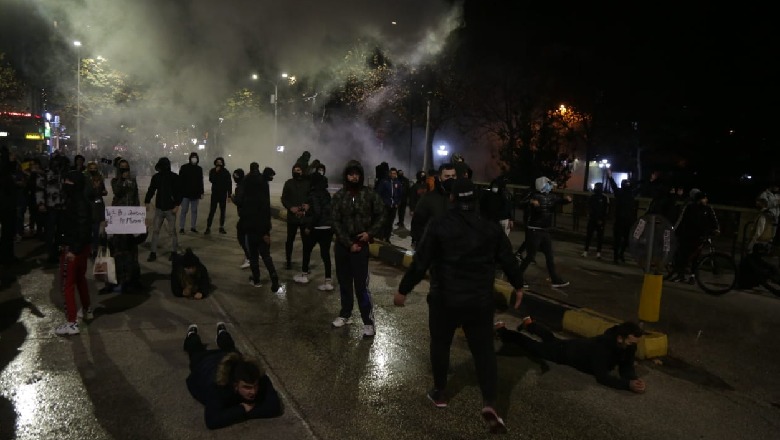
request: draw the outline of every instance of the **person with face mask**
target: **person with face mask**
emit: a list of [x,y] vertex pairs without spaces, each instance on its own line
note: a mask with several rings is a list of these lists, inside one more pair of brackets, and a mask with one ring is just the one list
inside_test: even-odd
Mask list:
[[613,261],[616,265],[620,262],[625,263],[625,252],[628,247],[630,231],[631,227],[636,219],[636,192],[628,179],[623,179],[619,188],[612,176],[611,170],[607,168],[607,176],[615,198],[615,220],[613,226]]
[[180,167],[179,176],[182,197],[181,204],[179,224],[179,233],[184,234],[184,228],[188,211],[191,211],[190,222],[191,227],[190,230],[193,233],[199,233],[196,228],[199,202],[204,193],[203,170],[199,165],[199,157],[197,152],[192,152],[189,156],[189,162]]
[[69,170],[69,161],[67,157],[63,156],[57,151],[52,156],[45,172],[39,175],[36,182],[36,200],[38,212],[45,217],[45,237],[48,253],[47,263],[55,263],[59,261],[57,243],[59,218],[62,214],[66,200],[64,192],[62,190],[62,178]]
[[412,219],[411,226],[411,230],[412,246],[414,247],[421,237],[429,221],[445,213],[449,207],[449,190],[453,180],[456,176],[456,171],[454,165],[446,162],[439,167],[439,175],[435,178],[434,185],[434,189],[424,194],[416,205]]
[[309,207],[307,201],[310,190],[310,180],[303,175],[304,165],[296,163],[292,168],[292,177],[286,181],[283,187],[281,199],[282,204],[287,210],[287,235],[285,245],[286,269],[291,271],[292,267],[291,258],[295,239],[299,232],[302,240],[306,224],[310,221],[310,216],[305,215]]
[[210,207],[207,222],[207,227],[204,233],[209,235],[217,205],[220,210],[219,234],[227,234],[224,228],[226,203],[232,194],[232,186],[230,173],[225,167],[225,163],[224,158],[218,157],[214,162],[214,166],[209,173],[209,180],[212,184],[211,189],[211,196]]
[[78,314],[76,306],[75,289],[78,289],[80,302],[82,307],[82,315],[85,320],[92,320],[92,313],[86,273],[90,252],[91,228],[91,208],[85,192],[85,179],[83,171],[72,170],[63,174],[62,189],[65,194],[65,203],[63,209],[63,214],[59,218],[61,234],[57,243],[60,248],[60,270],[62,291],[64,295],[65,311],[67,322],[54,329],[56,335],[75,335],[80,333],[77,320]]
[[570,283],[561,278],[555,267],[550,229],[553,225],[553,216],[557,207],[572,202],[572,197],[567,195],[562,197],[552,193],[554,187],[553,183],[549,178],[542,176],[535,180],[535,191],[531,192],[528,198],[519,203],[520,207],[528,210],[528,223],[526,233],[526,245],[527,253],[520,266],[524,274],[527,268],[534,260],[537,251],[541,251],[545,256],[547,269],[552,283],[553,288],[567,287]]
[[157,246],[160,230],[164,222],[167,222],[172,242],[170,261],[176,255],[178,247],[178,236],[176,232],[176,215],[179,209],[182,199],[179,176],[171,170],[170,160],[166,157],[161,157],[154,168],[158,172],[153,175],[144,200],[145,205],[149,205],[154,197],[155,200],[151,252],[146,260],[150,262],[156,261],[157,255]]
[[350,160],[343,171],[344,185],[332,198],[331,207],[334,233],[336,237],[334,248],[334,255],[337,279],[339,284],[341,308],[338,315],[331,324],[333,328],[340,328],[352,323],[351,317],[356,297],[363,325],[363,338],[373,338],[375,334],[375,324],[373,312],[373,301],[368,287],[369,275],[368,267],[369,259],[369,245],[381,231],[385,211],[383,202],[377,193],[364,185],[365,173],[360,161]]

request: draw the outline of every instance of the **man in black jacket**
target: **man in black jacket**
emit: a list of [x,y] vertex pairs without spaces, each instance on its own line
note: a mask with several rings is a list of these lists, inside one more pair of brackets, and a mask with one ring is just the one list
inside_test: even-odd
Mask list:
[[85,192],[85,177],[82,171],[71,170],[64,175],[62,185],[65,198],[65,203],[63,214],[59,219],[60,224],[58,230],[61,234],[58,240],[60,248],[60,282],[64,296],[65,310],[67,322],[58,327],[53,331],[58,335],[75,335],[79,333],[75,295],[75,291],[77,287],[84,319],[91,319],[92,315],[87,281],[85,276],[90,255],[91,229],[91,207]]
[[456,329],[461,326],[468,341],[476,369],[484,404],[482,414],[492,433],[506,432],[505,425],[495,410],[497,395],[497,365],[493,342],[494,332],[493,328],[495,305],[493,284],[497,265],[503,270],[516,290],[515,308],[519,308],[523,294],[522,272],[512,251],[511,243],[498,224],[481,218],[476,210],[476,187],[468,178],[458,178],[454,182],[450,196],[453,206],[446,214],[431,221],[417,246],[413,261],[402,279],[394,299],[395,306],[403,306],[407,295],[425,276],[426,271],[430,268],[430,291],[427,298],[429,309],[430,349],[434,386],[427,396],[439,408],[447,406],[446,388],[451,343]]
[[278,291],[280,287],[277,273],[270,252],[271,213],[270,208],[270,192],[268,182],[260,172],[258,163],[254,162],[250,164],[250,171],[237,186],[233,200],[238,209],[239,217],[238,227],[239,233],[243,234],[245,246],[249,256],[249,266],[252,273],[249,283],[255,287],[261,287],[259,265],[259,258],[262,258],[269,275],[272,284],[271,289],[274,293]]
[[420,239],[428,223],[433,219],[446,213],[449,203],[449,198],[448,181],[454,179],[456,175],[455,167],[451,164],[447,163],[439,166],[439,174],[434,181],[434,189],[423,194],[419,201],[414,208],[414,212],[411,223],[411,229],[412,245],[414,248]]
[[[559,339],[548,329],[526,316],[517,331],[509,330],[500,325],[496,332],[503,342],[519,345],[534,355],[559,364],[568,365],[595,377],[598,383],[617,389],[641,393],[645,392],[645,382],[637,377],[634,367],[636,344],[644,333],[635,322],[625,322],[610,328],[601,335],[592,338],[563,340]],[[540,341],[519,331],[524,330],[539,337]],[[616,366],[619,371],[619,378],[611,374]]]
[[167,157],[161,157],[155,166],[157,173],[153,175],[145,199],[145,204],[149,205],[153,197],[155,197],[155,211],[151,247],[151,253],[146,261],[152,262],[156,260],[157,246],[159,237],[159,233],[164,221],[167,222],[169,228],[168,232],[172,239],[172,252],[169,259],[173,260],[178,248],[178,236],[176,232],[176,214],[182,201],[178,175],[172,172],[170,161]]
[[199,157],[197,152],[191,152],[189,158],[189,163],[181,166],[179,172],[179,177],[182,193],[179,227],[180,225],[179,233],[185,233],[184,229],[187,213],[191,208],[190,230],[194,233],[198,232],[196,228],[199,202],[204,193],[203,174],[203,170],[199,165]]
[[582,256],[587,258],[589,249],[594,233],[596,234],[596,255],[597,259],[601,259],[601,252],[603,244],[605,225],[609,209],[609,199],[604,193],[603,182],[599,182],[594,185],[593,193],[587,198],[588,208],[588,219],[584,249]]
[[284,411],[280,398],[272,383],[257,361],[246,357],[236,350],[235,342],[221,321],[217,326],[217,349],[207,350],[199,337],[197,325],[190,325],[184,343],[184,351],[188,352],[190,373],[186,380],[187,387],[193,397],[204,405],[204,419],[208,429],[218,429],[251,419],[279,417]]
[[527,248],[527,254],[520,267],[523,273],[534,260],[537,250],[542,252],[546,258],[546,264],[553,288],[567,287],[570,283],[562,279],[557,272],[555,267],[550,230],[552,228],[555,209],[562,204],[571,203],[571,196],[559,197],[551,192],[554,186],[550,179],[544,176],[536,179],[535,186],[536,190],[530,194],[528,199],[520,203],[520,207],[528,210],[528,221],[525,241]]
[[211,194],[210,207],[207,222],[207,227],[204,233],[210,235],[210,230],[216,209],[218,205],[220,210],[219,234],[226,234],[226,230],[224,229],[225,217],[226,203],[228,199],[232,194],[232,189],[231,174],[225,167],[225,163],[223,157],[218,157],[214,162],[214,166],[209,173],[209,180],[212,184],[211,189]]
[[622,180],[619,188],[612,176],[612,171],[608,169],[607,174],[610,185],[615,196],[615,220],[613,226],[613,259],[614,263],[622,262],[625,263],[625,252],[628,247],[630,231],[631,227],[636,219],[636,207],[635,192],[629,179]]

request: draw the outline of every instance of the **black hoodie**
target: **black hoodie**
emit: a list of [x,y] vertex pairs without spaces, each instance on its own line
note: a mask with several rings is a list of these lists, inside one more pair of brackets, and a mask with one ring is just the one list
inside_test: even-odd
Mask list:
[[166,157],[161,157],[155,166],[157,173],[153,175],[147,192],[145,198],[145,204],[149,204],[154,196],[157,195],[155,202],[155,207],[164,211],[171,210],[180,205],[182,198],[179,185],[179,176],[171,171],[170,160]]
[[66,194],[65,201],[64,215],[60,215],[60,234],[59,244],[63,246],[67,246],[69,251],[75,254],[80,253],[85,246],[88,246],[91,241],[92,222],[91,211],[91,207],[85,192],[85,177],[81,171],[71,170],[62,178],[74,182],[71,184],[63,183],[63,190]]
[[[203,169],[198,165],[199,157],[196,152],[192,152],[189,156],[189,160],[187,164],[181,166],[179,172],[179,177],[181,188],[181,194],[183,198],[194,199],[199,199],[204,194]],[[197,163],[193,164],[190,161],[195,158]]]

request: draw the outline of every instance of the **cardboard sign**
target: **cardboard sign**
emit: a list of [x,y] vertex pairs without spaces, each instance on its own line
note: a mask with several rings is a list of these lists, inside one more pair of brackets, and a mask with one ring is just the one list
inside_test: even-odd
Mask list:
[[143,206],[113,206],[105,208],[106,225],[105,230],[107,234],[141,234],[146,233],[146,208]]

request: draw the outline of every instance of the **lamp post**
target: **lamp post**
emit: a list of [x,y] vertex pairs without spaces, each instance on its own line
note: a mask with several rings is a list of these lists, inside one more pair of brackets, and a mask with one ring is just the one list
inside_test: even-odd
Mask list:
[[77,67],[76,71],[77,83],[77,114],[76,116],[77,134],[76,143],[77,141],[76,150],[77,154],[81,154],[81,149],[80,114],[80,65],[81,61],[80,54],[81,41],[74,41],[73,43],[77,48]]
[[[278,79],[272,82],[272,81],[265,79],[263,80],[274,86],[274,94],[272,100],[273,105],[274,103],[274,121],[273,144],[274,150],[277,146],[278,120]],[[256,80],[260,79],[259,74],[253,74],[251,79]],[[288,73],[282,73],[280,78],[288,78]]]

